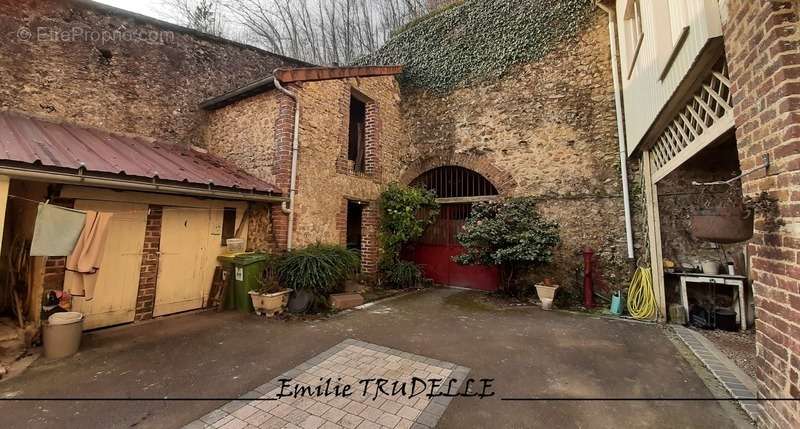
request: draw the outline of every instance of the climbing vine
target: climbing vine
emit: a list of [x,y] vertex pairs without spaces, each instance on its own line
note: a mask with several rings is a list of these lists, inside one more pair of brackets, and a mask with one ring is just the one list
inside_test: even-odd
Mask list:
[[433,192],[420,188],[404,186],[397,183],[391,183],[382,193],[379,200],[380,214],[380,239],[382,250],[382,258],[391,262],[398,261],[403,245],[420,237],[423,233],[426,227],[433,223],[439,212],[439,205]]
[[402,29],[379,50],[357,61],[359,65],[401,64],[405,67],[401,78],[401,84],[443,92],[481,80],[499,77],[514,64],[539,60],[559,43],[577,34],[586,25],[594,7],[592,0],[468,0],[411,23]]

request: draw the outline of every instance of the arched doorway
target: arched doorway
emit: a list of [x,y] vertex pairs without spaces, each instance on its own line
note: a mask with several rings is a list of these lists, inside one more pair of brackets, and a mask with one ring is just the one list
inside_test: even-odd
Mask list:
[[429,227],[418,241],[409,246],[407,256],[422,267],[426,276],[441,284],[484,290],[496,290],[499,286],[499,273],[496,267],[478,266],[463,266],[454,262],[451,258],[462,253],[463,247],[457,242],[457,234],[462,228],[474,202],[494,199],[499,195],[496,187],[479,173],[460,166],[442,166],[426,171],[411,182],[411,185],[426,188],[436,193],[441,206],[440,215],[435,223]]

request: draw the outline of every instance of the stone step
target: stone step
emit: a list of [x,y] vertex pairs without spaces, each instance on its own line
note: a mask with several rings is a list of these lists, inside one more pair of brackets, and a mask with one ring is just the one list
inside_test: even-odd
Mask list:
[[332,294],[329,298],[331,307],[336,310],[342,310],[352,308],[360,305],[364,303],[364,299],[362,295],[358,293],[341,293],[337,294]]

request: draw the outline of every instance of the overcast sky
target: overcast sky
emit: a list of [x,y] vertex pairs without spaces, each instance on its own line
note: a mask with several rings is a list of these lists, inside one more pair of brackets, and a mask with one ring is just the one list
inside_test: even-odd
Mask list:
[[99,2],[145,15],[164,20],[169,20],[168,14],[164,11],[168,10],[163,4],[163,0],[94,0]]

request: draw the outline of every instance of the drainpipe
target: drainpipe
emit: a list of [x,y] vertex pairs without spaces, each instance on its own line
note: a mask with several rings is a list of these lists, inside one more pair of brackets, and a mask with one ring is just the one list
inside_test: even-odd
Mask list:
[[609,28],[611,59],[613,79],[615,102],[617,128],[619,139],[619,148],[620,164],[625,220],[628,259],[634,259],[634,250],[632,226],[631,211],[629,189],[627,159],[627,149],[626,136],[624,126],[624,117],[623,96],[621,84],[620,66],[619,68],[620,59],[618,49],[618,44],[616,18],[616,14],[614,10],[601,3],[602,0],[598,0],[597,6],[608,14],[609,18]]
[[293,133],[292,155],[290,179],[289,198],[288,204],[284,201],[281,206],[282,211],[288,215],[287,250],[292,250],[293,236],[294,212],[294,207],[296,188],[297,167],[299,147],[300,121],[300,102],[297,95],[283,87],[279,80],[275,77],[274,84],[276,88],[294,100],[295,104],[295,109]]

